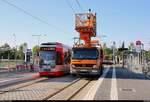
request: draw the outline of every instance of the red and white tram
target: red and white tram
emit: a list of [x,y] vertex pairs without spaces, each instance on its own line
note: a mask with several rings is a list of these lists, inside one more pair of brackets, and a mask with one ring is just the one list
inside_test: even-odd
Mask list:
[[47,76],[51,75],[54,76],[58,76],[66,74],[70,72],[70,66],[69,68],[70,60],[71,52],[71,48],[70,48],[67,46],[61,43],[55,42],[51,42],[47,43],[42,43],[40,46],[39,54],[40,60],[39,64],[40,68],[39,75],[42,76]]

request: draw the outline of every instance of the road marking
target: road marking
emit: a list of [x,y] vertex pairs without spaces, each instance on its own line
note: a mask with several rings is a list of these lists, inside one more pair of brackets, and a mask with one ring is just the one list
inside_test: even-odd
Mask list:
[[118,100],[118,93],[117,86],[116,73],[114,65],[113,67],[113,71],[111,85],[111,89],[110,100]]
[[89,90],[88,92],[83,99],[84,100],[94,100],[94,98],[98,89],[102,83],[104,78],[105,78],[106,75],[110,68],[107,68],[103,73],[101,76],[96,82]]
[[130,92],[136,92],[136,90],[132,88],[119,88],[119,91]]

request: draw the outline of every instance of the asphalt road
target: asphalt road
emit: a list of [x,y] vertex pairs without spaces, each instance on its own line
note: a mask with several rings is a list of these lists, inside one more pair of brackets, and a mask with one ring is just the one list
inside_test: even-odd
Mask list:
[[150,100],[150,79],[144,75],[145,74],[131,72],[131,71],[125,68],[114,66],[115,67],[111,66],[113,67],[106,67],[105,70],[108,69],[110,69],[109,70],[106,75],[103,81],[99,86],[96,92],[96,94],[94,98],[94,100]]

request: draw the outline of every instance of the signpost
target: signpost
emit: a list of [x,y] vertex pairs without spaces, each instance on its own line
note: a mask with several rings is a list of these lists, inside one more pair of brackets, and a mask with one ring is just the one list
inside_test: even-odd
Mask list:
[[113,49],[113,64],[115,64],[115,46],[116,44],[114,40],[113,43],[113,47],[112,45]]
[[119,49],[117,50],[122,52],[122,57],[123,57],[122,62],[122,66],[124,69],[124,55],[125,51],[127,51],[129,49],[124,47],[124,41],[121,48],[117,48]]
[[27,46],[24,46],[23,48],[23,52],[25,56],[25,60],[24,58],[25,64],[27,61]]

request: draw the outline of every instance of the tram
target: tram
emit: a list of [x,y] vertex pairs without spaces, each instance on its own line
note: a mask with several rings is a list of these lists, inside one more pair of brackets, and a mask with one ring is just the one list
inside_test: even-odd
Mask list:
[[40,62],[39,60],[39,65],[40,69],[39,74],[41,76],[60,76],[66,74],[68,74],[70,71],[70,62],[71,52],[71,48],[61,43],[57,42],[49,42],[47,43],[43,43],[40,45],[39,54]]

